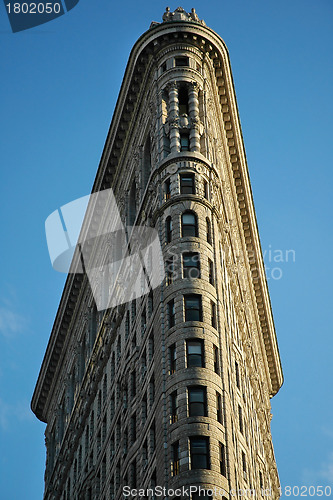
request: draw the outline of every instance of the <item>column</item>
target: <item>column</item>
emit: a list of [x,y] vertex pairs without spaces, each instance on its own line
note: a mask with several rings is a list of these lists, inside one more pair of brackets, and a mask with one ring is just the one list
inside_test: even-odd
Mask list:
[[176,153],[180,151],[180,139],[178,119],[179,117],[179,111],[178,90],[177,83],[175,82],[170,83],[168,88],[169,94],[169,113],[170,135],[170,145],[171,153]]
[[192,82],[188,89],[189,101],[189,113],[191,120],[190,143],[190,151],[200,152],[200,130],[199,109],[198,90],[198,86],[197,82]]

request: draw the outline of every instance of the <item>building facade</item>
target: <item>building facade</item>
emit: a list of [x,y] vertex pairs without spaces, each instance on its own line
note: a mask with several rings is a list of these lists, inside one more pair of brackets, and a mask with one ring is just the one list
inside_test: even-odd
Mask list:
[[[219,494],[208,492],[214,498],[241,498],[240,490],[255,490],[257,498],[279,498],[279,482],[270,429],[271,415],[270,399],[281,387],[283,379],[257,227],[228,53],[223,40],[200,20],[194,10],[190,14],[179,8],[172,12],[167,8],[161,23],[152,23],[132,49],[92,192],[112,188],[124,224],[151,227],[158,232],[163,254],[161,265],[165,274],[162,284],[141,297],[98,312],[86,273],[73,273],[68,276],[32,400],[32,410],[46,424],[45,500],[112,500],[126,496],[123,487],[146,489],[160,486],[170,490],[192,485],[211,490],[218,488]],[[147,492],[146,498],[153,497],[155,492]],[[192,489],[192,499],[198,494]]]

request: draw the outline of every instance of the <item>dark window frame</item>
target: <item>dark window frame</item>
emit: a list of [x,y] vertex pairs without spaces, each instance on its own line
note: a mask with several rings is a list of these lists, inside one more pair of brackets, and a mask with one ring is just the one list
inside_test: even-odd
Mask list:
[[[185,252],[182,254],[183,266],[183,278],[186,279],[200,279],[201,275],[200,264],[200,253],[198,252]],[[192,272],[194,269],[194,277]]]
[[[205,436],[193,436],[189,437],[190,443],[191,470],[200,469],[210,470],[210,448],[209,437]],[[203,451],[198,451],[201,449]]]
[[171,216],[168,216],[165,221],[165,233],[166,243],[170,243],[172,240],[172,230],[173,232],[172,224],[172,220]]
[[[181,223],[182,237],[198,237],[198,221],[197,214],[190,210],[186,210],[188,211],[183,212],[181,216]],[[193,222],[184,222],[185,217],[191,215],[193,218]]]
[[[188,403],[188,416],[191,417],[201,416],[208,417],[207,406],[207,387],[200,385],[196,385],[187,387]],[[196,400],[200,394],[200,400],[196,401]]]
[[184,318],[185,322],[190,321],[198,321],[203,322],[202,300],[202,296],[199,294],[186,294],[182,297],[184,297]]
[[172,328],[174,325],[175,327],[175,303],[174,299],[172,299],[167,303],[168,311],[168,318],[169,328]]
[[184,172],[179,174],[180,180],[180,194],[195,194],[195,174],[193,173],[188,172]]
[[[204,343],[204,339],[193,338],[191,339],[186,339],[186,350],[187,366],[188,368],[195,367],[205,367],[205,360]],[[192,347],[195,344],[200,347],[200,353],[190,353],[189,350],[190,352],[189,346],[190,348],[192,343]],[[199,364],[197,361],[194,360],[199,360],[200,362]]]

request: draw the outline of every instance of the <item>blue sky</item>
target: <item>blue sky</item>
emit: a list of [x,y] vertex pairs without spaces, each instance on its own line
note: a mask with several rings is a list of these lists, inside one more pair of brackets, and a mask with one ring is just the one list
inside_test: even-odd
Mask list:
[[[229,49],[259,227],[268,273],[268,281],[285,379],[284,386],[272,402],[274,417],[272,423],[273,440],[282,485],[333,485],[332,310],[332,140],[332,97],[333,7],[330,0],[258,0],[208,1],[202,3],[183,1],[182,6],[188,10],[195,6],[199,16],[224,39]],[[0,6],[1,171],[1,224],[2,228],[0,294],[0,497],[5,500],[35,500],[42,498],[44,465],[44,427],[30,411],[30,401],[62,291],[65,276],[54,271],[49,260],[44,232],[44,220],[58,207],[90,192],[131,47],[153,20],[160,21],[167,4],[163,1],[119,2],[82,0],[71,12],[45,25],[12,35],[4,6]],[[274,262],[278,250],[285,262]],[[169,7],[173,10],[179,5],[171,2]]]

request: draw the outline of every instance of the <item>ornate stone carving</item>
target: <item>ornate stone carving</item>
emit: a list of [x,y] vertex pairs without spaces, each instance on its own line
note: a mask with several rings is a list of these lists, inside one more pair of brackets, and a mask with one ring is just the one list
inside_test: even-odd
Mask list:
[[166,7],[166,10],[162,17],[163,22],[180,21],[187,21],[199,23],[205,26],[206,25],[204,21],[199,19],[199,18],[194,8],[192,8],[190,13],[188,13],[181,7],[179,7],[173,12],[170,11],[170,7]]

